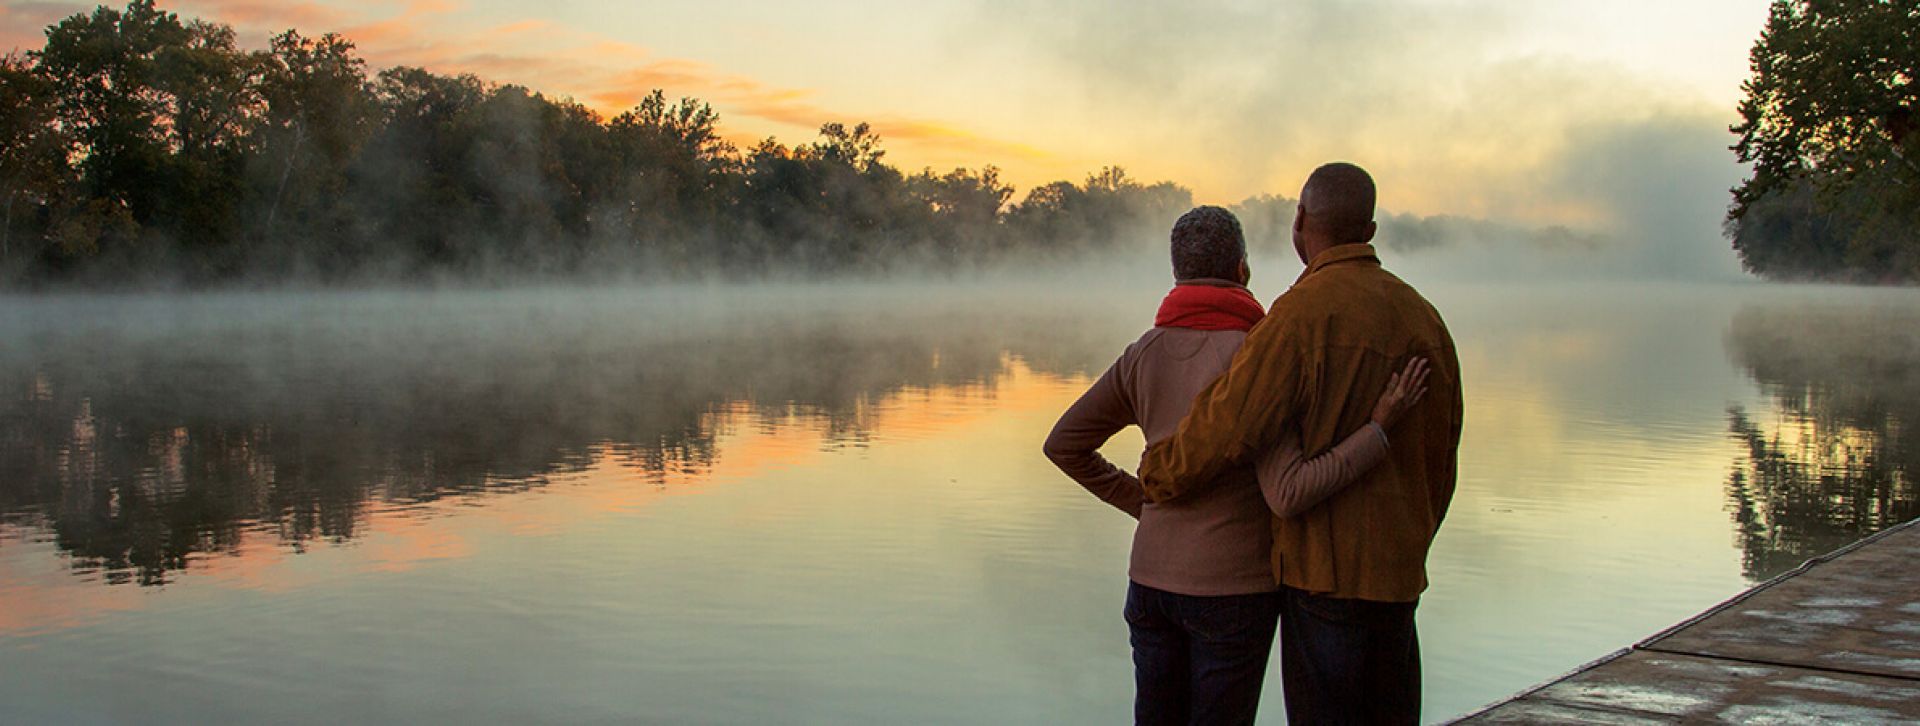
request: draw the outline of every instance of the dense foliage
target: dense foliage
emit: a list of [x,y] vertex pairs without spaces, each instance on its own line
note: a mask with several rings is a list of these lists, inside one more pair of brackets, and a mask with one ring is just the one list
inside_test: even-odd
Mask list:
[[1913,84],[1920,71],[1920,3],[1913,0],[1774,0],[1766,27],[1752,52],[1752,77],[1746,84],[1735,150],[1742,162],[1753,164],[1753,176],[1735,190],[1727,230],[1747,269],[1773,277],[1823,277],[1878,281],[1920,281],[1920,89]]
[[122,10],[103,6],[52,25],[44,48],[0,61],[0,188],[6,211],[0,238],[0,283],[61,280],[124,281],[159,275],[197,284],[239,279],[342,279],[545,274],[755,275],[783,269],[818,274],[914,269],[950,270],[1094,255],[1161,229],[1192,204],[1189,191],[1169,183],[1142,184],[1111,167],[1079,183],[1057,182],[1030,190],[1019,203],[993,167],[908,173],[889,165],[871,127],[827,123],[812,143],[789,147],[769,139],[743,151],[719,137],[717,113],[694,99],[671,102],[659,90],[610,121],[583,106],[511,86],[401,66],[371,74],[348,38],[283,33],[264,51],[239,48],[232,28],[164,13],[150,0],[134,0]]

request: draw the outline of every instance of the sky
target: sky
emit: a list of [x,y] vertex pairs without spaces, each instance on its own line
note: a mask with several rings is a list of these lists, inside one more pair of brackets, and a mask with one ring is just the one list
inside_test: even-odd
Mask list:
[[[291,26],[311,36],[334,30],[355,40],[374,68],[403,64],[523,85],[615,115],[654,88],[711,102],[721,114],[724,134],[742,146],[772,135],[788,145],[808,141],[823,122],[871,122],[884,139],[889,161],[904,169],[998,166],[1019,191],[1118,164],[1143,181],[1171,180],[1192,188],[1200,202],[1229,204],[1261,193],[1293,197],[1310,169],[1331,159],[1358,162],[1377,176],[1385,209],[1599,229],[1670,224],[1639,207],[1687,207],[1690,227],[1714,227],[1741,172],[1726,149],[1750,49],[1766,19],[1766,0],[1291,0],[1137,0],[1126,2],[963,0],[784,2],[621,2],[462,0],[271,2],[267,0],[164,0],[168,10],[234,25],[249,46]],[[0,49],[37,47],[46,24],[91,7],[88,3],[0,0]]]

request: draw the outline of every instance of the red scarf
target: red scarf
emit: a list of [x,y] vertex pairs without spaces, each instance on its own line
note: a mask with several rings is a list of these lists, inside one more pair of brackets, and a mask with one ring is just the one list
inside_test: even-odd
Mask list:
[[1264,317],[1265,311],[1256,298],[1246,288],[1237,286],[1231,287],[1201,284],[1177,284],[1163,301],[1155,320],[1155,327],[1179,327],[1206,331],[1249,330]]

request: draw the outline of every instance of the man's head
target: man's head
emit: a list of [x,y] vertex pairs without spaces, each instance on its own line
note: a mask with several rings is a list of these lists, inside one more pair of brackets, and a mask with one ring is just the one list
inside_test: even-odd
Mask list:
[[1312,173],[1303,188],[1293,228],[1294,244],[1303,264],[1309,264],[1314,257],[1329,248],[1343,244],[1362,244],[1372,241],[1377,228],[1373,218],[1377,195],[1374,182],[1366,171],[1351,163],[1337,162],[1321,166]]
[[1182,281],[1205,278],[1217,278],[1245,284],[1249,278],[1244,234],[1237,218],[1226,209],[1215,206],[1200,206],[1186,213],[1177,220],[1171,232],[1171,255],[1175,280]]

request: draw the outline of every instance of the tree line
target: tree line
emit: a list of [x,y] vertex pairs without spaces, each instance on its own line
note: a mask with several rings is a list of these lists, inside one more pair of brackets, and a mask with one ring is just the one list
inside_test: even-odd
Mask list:
[[160,274],[194,285],[249,280],[419,279],[443,276],[624,274],[681,275],[847,274],[911,269],[959,270],[1096,255],[1152,236],[1193,203],[1190,191],[1169,182],[1143,184],[1116,167],[1031,189],[1018,201],[995,167],[908,172],[886,163],[880,137],[867,124],[826,123],[812,142],[789,146],[770,138],[743,150],[720,137],[718,113],[695,98],[671,101],[659,90],[611,120],[578,103],[466,75],[442,75],[409,66],[371,72],[347,37],[282,32],[264,50],[241,49],[231,26],[166,13],[149,0],[134,0],[122,9],[102,6],[49,26],[43,48],[0,59],[0,282],[28,285],[64,281],[120,282]]
[[1740,162],[1753,164],[1753,175],[1736,189],[1725,227],[1747,270],[1774,278],[1813,278],[1881,282],[1920,282],[1920,85],[1920,3],[1879,0],[1774,0],[1767,25],[1751,52],[1752,77],[1745,83],[1736,150]]

